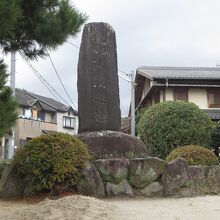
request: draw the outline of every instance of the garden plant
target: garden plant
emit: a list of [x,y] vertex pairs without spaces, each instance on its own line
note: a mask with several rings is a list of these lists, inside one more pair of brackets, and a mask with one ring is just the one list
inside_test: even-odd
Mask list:
[[199,146],[191,145],[187,145],[189,146],[185,146],[179,147],[175,149],[168,155],[166,159],[167,161],[171,161],[180,157],[184,159],[188,162],[189,165],[208,165],[206,166],[218,165],[219,163],[218,159],[212,151],[203,147]]
[[64,190],[73,189],[77,183],[80,177],[80,171],[86,164],[86,163],[90,158],[90,156],[85,145],[81,141],[74,137],[68,134],[60,133],[54,133],[52,134],[42,135],[29,141],[25,146],[19,149],[14,158],[13,162],[15,166],[15,170],[17,174],[25,180],[25,183],[30,190],[34,192],[39,192],[46,191],[50,192],[59,193],[59,190]]
[[179,146],[189,145],[193,144],[203,146],[209,148],[211,147],[211,135],[213,123],[205,112],[200,109],[195,104],[182,101],[168,101],[166,102],[160,103],[153,106],[147,110],[145,112],[140,119],[138,125],[138,134],[141,140],[145,143],[146,147],[150,150],[153,155],[163,159],[174,149]]

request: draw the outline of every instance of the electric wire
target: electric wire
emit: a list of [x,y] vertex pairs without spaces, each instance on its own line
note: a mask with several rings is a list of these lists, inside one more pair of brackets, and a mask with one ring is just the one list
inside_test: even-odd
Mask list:
[[60,83],[61,83],[62,87],[64,90],[70,101],[77,111],[77,108],[73,101],[72,100],[64,85],[58,72],[54,64],[50,55],[48,51],[47,51],[49,59],[51,63],[56,74],[58,78]]
[[[128,78],[129,76],[129,81],[131,78],[131,74],[127,73],[124,71],[120,69],[118,69],[119,72],[127,76]],[[79,46],[69,41],[65,41],[70,44],[79,50],[81,48]],[[121,106],[123,112],[126,114],[127,110],[126,112],[123,106]],[[125,79],[125,77],[124,77],[119,74],[117,75],[123,79]],[[125,80],[128,81],[127,79]]]
[[59,101],[62,100],[65,104],[69,106],[69,103],[54,89],[41,74],[34,68],[32,64],[25,60],[26,62],[32,70],[32,71],[42,83],[49,91],[53,96],[54,98],[55,96],[55,99]]
[[[127,76],[131,77],[131,74],[129,74],[124,71],[120,69],[118,69],[118,71],[126,75]],[[72,45],[78,49],[80,49],[80,47],[73,43],[69,41],[65,41],[68,43]]]

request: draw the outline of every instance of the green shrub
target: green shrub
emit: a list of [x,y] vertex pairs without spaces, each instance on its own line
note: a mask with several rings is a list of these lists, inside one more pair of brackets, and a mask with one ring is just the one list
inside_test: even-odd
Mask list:
[[216,123],[213,130],[211,135],[212,141],[212,148],[213,148],[217,151],[219,147],[220,149],[220,122],[219,122],[217,123]]
[[70,135],[61,133],[52,133],[54,134],[42,135],[33,139],[27,143],[24,147],[18,150],[14,158],[15,168],[17,174],[24,178],[25,182],[31,191],[38,192],[46,190],[49,191],[55,191],[60,188],[69,186],[74,187],[76,184],[80,176],[80,171],[84,166],[90,157],[86,147],[81,141],[74,137]]
[[212,122],[206,113],[199,109],[195,104],[182,101],[168,101],[153,106],[146,111],[143,115],[139,121],[138,126],[138,134],[140,138],[145,144],[147,148],[151,151],[153,155],[163,159],[175,148],[178,146],[190,145],[191,144],[203,146],[209,148],[211,145],[211,140]]
[[7,164],[10,160],[0,160],[0,179],[1,179],[3,172]]
[[175,149],[168,155],[166,159],[167,161],[171,161],[179,157],[183,158],[187,161],[189,165],[210,165],[208,166],[214,165],[218,165],[219,163],[218,158],[209,150],[200,146],[190,145],[187,146],[179,147]]

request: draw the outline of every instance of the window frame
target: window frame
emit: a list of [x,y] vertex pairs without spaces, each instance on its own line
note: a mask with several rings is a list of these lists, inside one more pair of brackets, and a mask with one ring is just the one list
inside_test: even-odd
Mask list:
[[[208,108],[220,108],[220,93],[220,89],[209,89],[207,92],[208,104]],[[215,96],[218,96],[219,102],[219,103],[215,103]],[[211,100],[212,98],[209,96],[213,95],[213,99],[213,103],[210,102],[212,102]]]
[[[75,129],[76,119],[75,117],[63,116],[63,128],[71,129]],[[67,125],[66,120],[69,119],[70,121],[70,125]]]
[[[173,95],[174,101],[180,100],[183,101],[188,102],[189,101],[188,88],[174,88],[173,91]],[[177,93],[185,93],[186,97],[186,101],[185,99],[178,99],[177,97]]]

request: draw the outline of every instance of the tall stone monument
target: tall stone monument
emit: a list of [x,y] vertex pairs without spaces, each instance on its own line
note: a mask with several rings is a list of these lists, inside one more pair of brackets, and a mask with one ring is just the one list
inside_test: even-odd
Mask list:
[[105,130],[120,131],[121,121],[119,94],[117,58],[116,41],[115,32],[109,24],[103,23],[89,23],[84,27],[79,57],[78,68],[78,98],[79,120],[79,133]]

